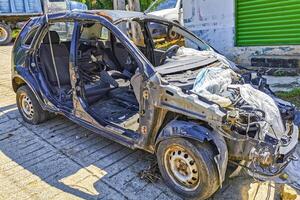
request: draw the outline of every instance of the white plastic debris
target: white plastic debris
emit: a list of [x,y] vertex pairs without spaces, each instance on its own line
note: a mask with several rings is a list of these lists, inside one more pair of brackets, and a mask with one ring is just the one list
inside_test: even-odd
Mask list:
[[232,103],[230,99],[225,97],[224,96],[228,89],[228,86],[232,85],[233,82],[238,80],[239,78],[238,74],[237,74],[231,69],[227,67],[223,66],[224,67],[211,67],[203,68],[199,73],[195,81],[193,89],[193,92],[197,93],[211,101],[216,103],[220,105],[222,107],[227,107],[231,105]]
[[[250,105],[253,107],[264,111],[266,115],[265,118],[266,122],[265,123],[261,123],[261,125],[266,132],[262,134],[270,133],[274,133],[276,138],[281,138],[285,132],[285,129],[282,120],[280,112],[274,100],[268,95],[254,88],[250,85],[249,84],[245,84],[243,85],[239,85],[241,97]],[[266,135],[261,135],[262,139]]]
[[208,67],[201,69],[196,79],[194,84],[193,91],[194,92],[221,106],[225,108],[232,105],[230,98],[230,93],[229,88],[238,88],[241,96],[244,101],[252,107],[264,111],[266,115],[264,121],[260,122],[262,129],[260,137],[264,138],[265,134],[269,134],[276,138],[281,138],[285,131],[279,110],[275,102],[271,97],[264,93],[254,88],[248,84],[236,84],[240,81],[240,76],[230,68],[224,65],[219,67]]

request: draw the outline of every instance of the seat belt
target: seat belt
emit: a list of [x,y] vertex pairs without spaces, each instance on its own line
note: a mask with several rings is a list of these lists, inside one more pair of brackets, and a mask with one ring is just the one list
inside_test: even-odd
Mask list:
[[54,68],[55,73],[58,85],[59,95],[59,99],[61,102],[62,98],[62,95],[61,86],[58,74],[58,72],[55,60],[53,49],[51,37],[49,29],[48,28],[48,33],[46,34],[48,34],[50,49],[51,57]]
[[[54,70],[55,72],[58,85],[59,93],[59,101],[61,101],[62,96],[60,80],[59,80],[57,68],[54,55],[52,43],[50,32],[49,28],[47,32],[47,33],[49,40],[50,49],[51,57],[54,68]],[[45,0],[42,1],[42,2],[44,14],[45,14],[46,22],[49,23],[48,14],[48,2]]]

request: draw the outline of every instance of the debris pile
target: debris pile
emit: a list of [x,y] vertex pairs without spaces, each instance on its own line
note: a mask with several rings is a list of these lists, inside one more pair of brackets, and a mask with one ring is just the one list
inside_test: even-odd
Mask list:
[[150,162],[151,162],[149,166],[145,169],[139,172],[138,176],[143,180],[144,180],[150,183],[155,183],[161,179],[161,175],[160,174],[158,165],[156,159],[151,159]]

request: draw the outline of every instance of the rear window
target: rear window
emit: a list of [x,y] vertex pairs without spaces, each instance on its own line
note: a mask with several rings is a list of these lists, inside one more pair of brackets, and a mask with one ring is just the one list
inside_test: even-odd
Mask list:
[[60,40],[60,42],[69,42],[73,39],[72,38],[74,27],[74,22],[56,22],[51,25],[49,29],[51,31],[56,31],[58,33]]
[[[36,33],[37,32],[33,33],[34,29],[33,27],[37,27],[38,29],[38,22],[39,18],[32,18],[34,19],[30,19],[23,27],[21,31],[18,35],[17,39],[16,39],[14,47],[17,48],[22,45],[29,46],[33,42],[33,38]],[[34,35],[32,36],[31,37],[31,32]]]
[[31,46],[31,45],[36,34],[38,30],[38,27],[33,28],[30,32],[29,32],[25,38],[24,44],[27,46]]

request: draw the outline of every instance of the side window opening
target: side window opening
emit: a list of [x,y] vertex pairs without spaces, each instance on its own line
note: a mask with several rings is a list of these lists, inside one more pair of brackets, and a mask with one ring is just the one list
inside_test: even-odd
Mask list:
[[34,29],[30,31],[27,36],[25,41],[24,42],[25,45],[27,46],[31,46],[32,43],[35,35],[36,35],[37,31],[38,31],[38,27],[34,27],[36,28],[32,28]]
[[147,53],[147,49],[145,37],[145,31],[144,29],[139,22],[129,20],[131,21],[123,21],[117,24],[117,27],[133,42],[146,57],[148,57]]
[[146,47],[144,35],[144,31],[141,25],[136,21],[123,21],[117,25],[120,30],[126,35],[127,35],[130,40],[133,41],[133,42],[136,46],[140,48],[144,48]]
[[49,31],[56,32],[58,34],[59,38],[59,42],[62,43],[67,44],[69,48],[68,42],[69,43],[71,42],[74,28],[74,22],[57,22],[52,24],[51,24],[49,28]]
[[149,22],[148,25],[150,33],[154,46],[155,49],[162,50],[166,50],[170,47],[174,45],[184,46],[185,44],[185,38],[173,28],[161,23],[151,22]]

